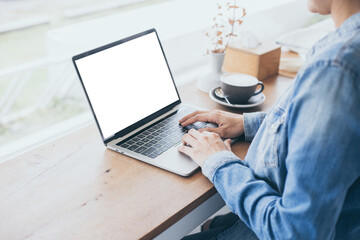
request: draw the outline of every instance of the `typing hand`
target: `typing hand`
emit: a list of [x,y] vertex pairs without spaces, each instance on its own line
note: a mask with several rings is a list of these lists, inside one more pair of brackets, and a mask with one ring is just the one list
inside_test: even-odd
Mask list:
[[243,116],[241,115],[218,110],[213,110],[209,111],[197,111],[186,116],[179,121],[180,125],[184,127],[199,121],[204,122],[210,122],[215,123],[219,126],[215,128],[207,127],[198,130],[203,133],[204,131],[217,133],[220,137],[225,138],[233,138],[241,136],[244,132]]
[[206,159],[216,152],[223,151],[231,151],[230,141],[232,140],[228,139],[224,141],[220,138],[218,134],[212,133],[206,131],[200,132],[192,128],[188,133],[184,135],[182,139],[183,145],[179,146],[178,150],[192,158],[198,165],[202,167]]

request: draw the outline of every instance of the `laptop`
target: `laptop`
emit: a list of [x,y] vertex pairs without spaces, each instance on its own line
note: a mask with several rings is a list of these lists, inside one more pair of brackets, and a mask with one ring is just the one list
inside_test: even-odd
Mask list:
[[198,165],[188,157],[176,150],[181,143],[181,137],[191,128],[198,129],[207,126],[206,123],[196,123],[183,129],[178,123],[181,118],[194,111],[194,107],[182,103],[157,33],[154,28],[129,37],[86,52],[73,57],[73,62],[90,106],[102,139],[107,148],[182,176],[189,176],[198,169]]

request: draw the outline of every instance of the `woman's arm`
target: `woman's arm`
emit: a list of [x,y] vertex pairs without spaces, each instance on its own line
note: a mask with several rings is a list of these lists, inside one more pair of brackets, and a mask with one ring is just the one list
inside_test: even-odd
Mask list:
[[265,118],[267,114],[264,112],[257,112],[253,113],[244,113],[243,116],[244,126],[244,130],[245,140],[248,141],[252,141],[261,125]]
[[335,227],[349,189],[360,176],[360,164],[358,160],[360,155],[360,113],[359,108],[360,102],[359,85],[353,74],[345,69],[334,66],[324,66],[307,70],[298,82],[301,86],[295,88],[294,97],[289,109],[286,127],[287,131],[288,152],[285,160],[287,175],[283,192],[278,192],[264,179],[259,178],[234,155],[228,151],[218,152],[207,158],[202,168],[203,173],[211,180],[227,204],[257,235],[261,239],[332,239],[335,235]]

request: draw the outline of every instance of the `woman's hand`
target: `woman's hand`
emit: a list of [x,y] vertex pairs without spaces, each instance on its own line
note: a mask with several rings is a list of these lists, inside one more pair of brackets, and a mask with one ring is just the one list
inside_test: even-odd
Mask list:
[[200,132],[204,132],[204,131],[217,133],[220,137],[225,138],[233,138],[241,136],[244,132],[243,116],[241,115],[218,110],[213,110],[209,111],[197,111],[186,116],[179,121],[180,125],[184,127],[199,121],[204,122],[210,122],[215,123],[219,126],[216,128],[207,128],[199,129]]
[[193,159],[198,165],[202,167],[206,159],[216,152],[225,151],[231,151],[230,141],[232,140],[228,139],[223,142],[219,135],[215,133],[211,133],[206,131],[200,132],[192,128],[188,133],[183,136],[182,140],[183,144],[177,149],[181,152],[187,155]]

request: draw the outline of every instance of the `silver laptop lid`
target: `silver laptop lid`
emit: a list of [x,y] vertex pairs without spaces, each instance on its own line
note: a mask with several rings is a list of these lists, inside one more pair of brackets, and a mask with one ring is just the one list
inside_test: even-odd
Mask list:
[[73,57],[73,62],[83,87],[103,140],[105,144],[115,139],[125,135],[172,109],[181,102],[180,98],[155,28],[149,30],[121,40],[98,48]]

